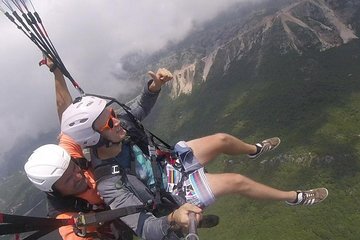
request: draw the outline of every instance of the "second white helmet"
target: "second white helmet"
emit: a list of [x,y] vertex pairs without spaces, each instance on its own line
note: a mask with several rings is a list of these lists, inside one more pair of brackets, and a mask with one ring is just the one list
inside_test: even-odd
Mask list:
[[53,144],[48,144],[40,147],[35,150],[29,158],[24,167],[26,173],[29,180],[39,189],[46,192],[53,192],[52,186],[57,180],[61,178],[68,167],[71,159],[70,155],[61,147],[57,145]]
[[83,147],[87,147],[96,145],[100,139],[100,134],[92,128],[94,122],[102,112],[105,108],[107,103],[106,100],[97,97],[91,96],[82,97],[80,101],[76,101],[69,106],[62,114],[61,131],[65,134],[71,137],[76,142]]

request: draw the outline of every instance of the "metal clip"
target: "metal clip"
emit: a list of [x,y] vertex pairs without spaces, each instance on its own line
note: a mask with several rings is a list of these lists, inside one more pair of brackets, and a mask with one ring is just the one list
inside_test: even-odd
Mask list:
[[75,221],[74,230],[75,234],[80,237],[85,237],[87,234],[86,223],[84,213],[80,212],[76,218],[75,216]]
[[120,169],[118,165],[113,165],[112,168],[112,173],[113,175],[118,174],[120,173]]

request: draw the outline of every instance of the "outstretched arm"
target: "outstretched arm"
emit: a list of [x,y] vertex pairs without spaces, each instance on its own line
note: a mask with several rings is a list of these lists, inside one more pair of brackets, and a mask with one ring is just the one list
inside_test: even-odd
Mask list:
[[54,70],[55,83],[56,101],[58,116],[61,123],[62,114],[66,109],[72,102],[72,98],[66,84],[64,76],[61,71],[58,68]]
[[[151,79],[147,84],[141,93],[134,99],[126,104],[131,108],[131,112],[138,120],[142,121],[150,112],[154,105],[156,101],[162,86],[173,78],[172,74],[168,70],[164,68],[160,68],[156,73],[149,71],[148,74],[150,75]],[[124,119],[129,119],[124,112],[121,117]]]
[[46,58],[46,65],[50,68],[48,69],[55,69],[53,71],[55,82],[55,93],[58,116],[61,123],[62,114],[66,109],[72,102],[72,98],[68,89],[64,76],[60,70],[59,68],[54,68],[54,63],[48,58]]

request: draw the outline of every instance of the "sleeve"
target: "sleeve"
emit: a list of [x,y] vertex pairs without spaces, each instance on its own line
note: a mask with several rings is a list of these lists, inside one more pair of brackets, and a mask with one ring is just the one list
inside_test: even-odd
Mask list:
[[[138,213],[133,214],[123,217],[119,218],[136,233],[136,235],[143,239],[151,240],[170,239],[178,239],[175,234],[171,231],[168,235],[170,225],[167,220],[167,217],[156,218],[154,215],[148,212],[143,211]],[[114,177],[104,178],[98,182],[98,190],[100,194],[103,198],[105,202],[111,209],[115,209],[120,208],[137,205],[141,205],[142,203],[124,184],[123,179],[119,176],[112,176]]]
[[167,220],[167,216],[166,216],[159,218],[155,218],[153,215],[153,218],[148,218],[145,223],[143,228],[142,235],[143,238],[146,239],[154,240],[159,239],[167,239],[174,240],[181,239],[172,231],[170,231],[170,225]]
[[[67,225],[69,226],[64,226],[59,228],[59,232],[63,240],[94,240],[94,238],[90,237],[85,237],[85,238],[77,236],[74,231],[73,228],[73,226]],[[77,213],[62,213],[55,218],[60,219],[67,219],[72,217]],[[95,231],[95,229],[88,229],[91,231]]]
[[[155,104],[158,97],[160,91],[156,93],[153,93],[149,91],[149,87],[153,80],[149,80],[139,95],[132,100],[127,103],[126,105],[128,105],[131,109],[131,113],[140,121],[141,121],[148,115]],[[121,117],[123,117],[127,118],[126,114],[124,112]]]

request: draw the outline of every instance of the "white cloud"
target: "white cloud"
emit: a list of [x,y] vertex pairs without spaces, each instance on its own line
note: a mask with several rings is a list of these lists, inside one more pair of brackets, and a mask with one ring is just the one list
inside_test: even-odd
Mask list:
[[[76,1],[68,0],[33,0],[32,2],[40,15],[52,40],[69,71],[84,90],[88,92],[115,96],[127,90],[120,80],[115,79],[111,73],[120,70],[118,60],[127,53],[136,50],[140,50],[151,53],[164,47],[168,41],[177,41],[183,39],[193,26],[193,22],[201,23],[212,18],[231,4],[242,0],[225,0],[221,1],[213,0],[174,0],[170,1],[162,0],[121,0],[117,1],[109,0],[80,0]],[[36,136],[40,133],[59,126],[55,107],[53,77],[51,73],[47,71],[46,67],[38,67],[37,63],[41,58],[41,52],[2,14],[0,20],[1,37],[0,52],[1,85],[0,92],[0,110],[1,114],[0,123],[0,141],[2,153],[13,147],[17,139],[31,135]],[[73,94],[78,94],[72,89]]]

